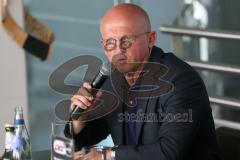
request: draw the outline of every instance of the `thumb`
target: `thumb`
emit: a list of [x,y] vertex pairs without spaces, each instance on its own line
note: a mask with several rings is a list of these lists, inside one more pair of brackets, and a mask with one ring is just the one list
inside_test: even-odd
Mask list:
[[83,85],[83,87],[87,88],[89,90],[93,89],[92,88],[91,84],[88,82],[84,82]]

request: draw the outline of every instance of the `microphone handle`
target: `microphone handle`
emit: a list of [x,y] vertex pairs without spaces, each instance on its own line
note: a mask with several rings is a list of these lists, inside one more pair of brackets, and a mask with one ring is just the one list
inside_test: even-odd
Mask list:
[[[105,81],[108,77],[109,76],[102,75],[100,72],[95,78],[91,84],[91,85],[93,89],[97,89],[101,88],[101,87]],[[70,112],[71,118],[76,120],[80,117],[80,113],[84,112],[84,109],[80,108],[79,106],[75,106],[71,113]],[[90,92],[94,95],[92,96],[95,96],[96,92]]]

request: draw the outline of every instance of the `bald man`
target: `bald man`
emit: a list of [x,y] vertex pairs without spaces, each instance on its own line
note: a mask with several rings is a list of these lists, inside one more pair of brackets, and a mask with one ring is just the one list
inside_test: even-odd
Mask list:
[[[156,32],[151,31],[151,25],[147,14],[141,7],[131,4],[121,4],[114,7],[107,12],[103,18],[100,25],[100,29],[102,37],[102,46],[109,61],[116,68],[111,78],[107,80],[102,88],[115,94],[119,101],[117,109],[105,116],[93,121],[85,123],[80,121],[73,121],[73,127],[75,144],[76,148],[75,159],[94,159],[138,160],[213,160],[217,159],[215,130],[207,93],[202,80],[192,67],[179,59],[171,53],[165,53],[159,48],[154,45],[157,37]],[[85,110],[89,110],[95,107],[95,98],[100,98],[105,95],[99,94],[95,97],[90,93],[91,85],[85,82],[83,86],[71,99],[72,105],[72,110],[75,106],[79,106]],[[105,152],[101,152],[95,149],[91,149],[87,154],[83,154],[82,147],[96,144],[107,137],[110,134],[116,147],[112,148],[108,148]],[[157,87],[149,88],[147,87],[156,85]]]

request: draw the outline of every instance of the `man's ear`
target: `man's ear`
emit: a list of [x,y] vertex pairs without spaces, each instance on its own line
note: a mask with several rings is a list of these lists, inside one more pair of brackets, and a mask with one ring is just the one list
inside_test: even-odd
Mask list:
[[157,37],[157,33],[154,31],[153,31],[149,33],[149,48],[152,48],[155,44]]

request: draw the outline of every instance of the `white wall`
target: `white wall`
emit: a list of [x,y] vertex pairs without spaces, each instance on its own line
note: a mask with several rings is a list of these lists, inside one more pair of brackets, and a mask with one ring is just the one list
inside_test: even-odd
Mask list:
[[[27,104],[26,69],[25,58],[25,53],[5,31],[1,23],[0,24],[0,56],[1,54],[0,63],[0,105],[1,109],[0,116],[0,155],[2,154],[4,147],[5,134],[4,127],[4,123],[13,123],[14,112],[14,108],[16,105],[20,105],[23,107],[25,114],[25,119],[26,123],[28,122],[27,117],[28,113]],[[8,0],[8,7],[10,12],[12,16],[21,27],[23,27],[23,13],[22,0]]]

